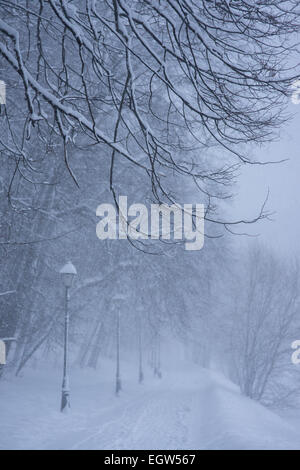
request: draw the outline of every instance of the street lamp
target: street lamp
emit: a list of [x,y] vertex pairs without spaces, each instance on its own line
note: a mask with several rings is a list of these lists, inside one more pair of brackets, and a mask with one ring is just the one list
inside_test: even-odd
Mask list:
[[70,407],[70,391],[69,387],[68,366],[68,347],[69,325],[69,310],[68,306],[69,300],[69,290],[72,286],[74,278],[77,274],[76,268],[74,266],[71,262],[66,263],[60,271],[62,281],[65,287],[65,320],[64,343],[64,357],[63,374],[62,393],[61,408],[61,412],[67,412]]
[[139,383],[142,384],[144,380],[143,367],[143,363],[142,344],[142,328],[141,313],[139,313],[138,318],[138,333],[139,359]]
[[158,378],[162,379],[161,366],[161,346],[160,337],[158,333],[157,342],[157,374]]
[[158,332],[157,331],[154,340],[154,375],[159,378],[162,378],[161,367],[161,360],[160,341],[160,336]]
[[113,297],[114,304],[116,305],[117,311],[117,316],[116,321],[117,319],[116,328],[116,386],[115,391],[117,397],[122,389],[122,386],[120,372],[120,310],[121,306],[125,299],[122,295],[118,294]]

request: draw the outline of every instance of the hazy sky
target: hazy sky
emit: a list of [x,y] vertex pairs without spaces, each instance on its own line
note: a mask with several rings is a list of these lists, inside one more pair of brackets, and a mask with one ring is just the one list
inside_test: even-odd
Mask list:
[[280,164],[263,166],[248,166],[242,170],[239,180],[239,193],[236,198],[233,210],[235,216],[250,217],[255,216],[266,196],[269,188],[270,193],[267,205],[268,210],[276,212],[272,217],[274,221],[264,221],[247,228],[247,232],[252,234],[259,233],[262,241],[267,244],[282,252],[297,252],[300,256],[300,144],[300,105],[291,104],[289,111],[293,112],[295,116],[281,131],[279,140],[267,145],[252,154],[256,158],[262,160],[279,160],[288,158],[288,161]]

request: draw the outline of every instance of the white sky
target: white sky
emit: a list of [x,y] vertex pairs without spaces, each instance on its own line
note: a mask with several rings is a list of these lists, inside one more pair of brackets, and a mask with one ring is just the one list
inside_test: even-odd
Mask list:
[[[275,165],[259,166],[249,166],[243,169],[239,181],[238,194],[235,200],[232,213],[236,217],[251,217],[255,216],[266,196],[269,188],[270,193],[267,205],[268,210],[275,213],[272,217],[274,221],[264,221],[247,228],[247,233],[260,234],[261,241],[284,253],[295,253],[300,254],[300,105],[291,104],[290,109],[296,116],[281,130],[279,140],[265,146],[254,154],[255,158],[263,161],[289,159],[287,162]],[[242,241],[232,240],[236,243],[246,243],[250,238]]]

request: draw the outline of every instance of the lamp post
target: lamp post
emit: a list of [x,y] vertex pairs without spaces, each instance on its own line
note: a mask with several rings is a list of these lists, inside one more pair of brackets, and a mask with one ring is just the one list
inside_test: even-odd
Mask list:
[[64,342],[64,352],[63,375],[62,391],[61,408],[61,412],[67,412],[70,407],[70,393],[68,371],[68,348],[69,326],[69,290],[72,286],[74,278],[77,274],[76,268],[74,266],[70,261],[60,270],[61,277],[65,288],[65,319]]
[[161,366],[161,346],[160,337],[158,333],[157,344],[157,374],[158,378],[162,379]]
[[142,327],[141,316],[139,313],[138,320],[138,333],[139,359],[139,384],[142,384],[144,379],[143,368],[143,364],[142,345]]
[[124,300],[124,297],[120,295],[116,295],[113,299],[117,309],[116,324],[116,382],[115,391],[117,397],[122,389],[121,377],[120,372],[120,311],[121,305]]
[[157,331],[154,340],[154,376],[159,377],[157,378],[162,378],[161,367],[161,360],[160,341],[160,336],[158,332]]

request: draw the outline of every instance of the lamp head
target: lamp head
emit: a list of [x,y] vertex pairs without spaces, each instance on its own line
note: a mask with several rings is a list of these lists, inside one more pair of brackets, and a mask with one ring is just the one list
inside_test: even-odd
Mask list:
[[77,274],[77,271],[74,265],[69,261],[61,268],[60,272],[62,280],[65,286],[66,287],[70,288],[72,286],[73,282],[74,279]]

